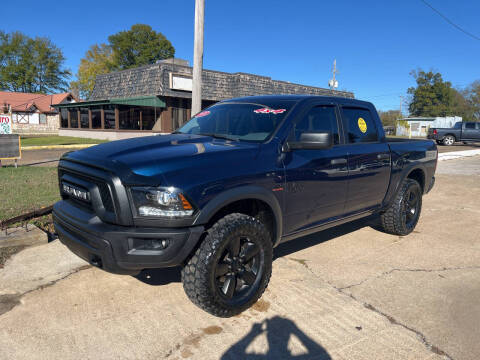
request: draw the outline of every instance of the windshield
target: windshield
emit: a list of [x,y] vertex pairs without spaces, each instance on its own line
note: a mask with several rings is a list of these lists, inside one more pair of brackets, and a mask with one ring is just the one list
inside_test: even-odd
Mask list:
[[227,139],[256,142],[263,142],[272,134],[284,118],[293,105],[295,101],[284,101],[280,102],[264,104],[238,103],[220,103],[209,108],[199,113],[183,126],[176,133],[194,134],[210,136]]

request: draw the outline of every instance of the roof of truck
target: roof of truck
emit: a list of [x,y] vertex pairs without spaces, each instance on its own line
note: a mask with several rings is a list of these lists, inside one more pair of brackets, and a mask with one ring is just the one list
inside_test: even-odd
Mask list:
[[301,101],[305,100],[316,99],[331,102],[345,104],[370,104],[372,103],[356,99],[342,97],[332,96],[303,95],[261,95],[259,96],[251,96],[234,98],[222,101],[223,102],[247,102],[260,103],[260,104],[264,101],[283,101],[281,100],[290,101]]

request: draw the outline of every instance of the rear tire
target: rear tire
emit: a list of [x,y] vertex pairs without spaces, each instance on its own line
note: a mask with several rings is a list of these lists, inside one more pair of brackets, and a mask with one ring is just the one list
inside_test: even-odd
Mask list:
[[443,144],[447,146],[452,146],[455,142],[456,139],[455,138],[453,135],[446,135],[443,140]]
[[230,317],[238,314],[250,307],[260,298],[269,283],[272,267],[272,243],[267,229],[264,224],[257,219],[244,214],[234,213],[226,216],[213,225],[195,253],[182,270],[182,280],[184,289],[187,295],[193,303],[210,314],[221,317]]
[[422,201],[422,192],[421,187],[417,181],[412,179],[406,178],[403,183],[393,202],[387,210],[380,215],[381,223],[381,227],[383,231],[390,234],[402,236],[407,235],[413,231],[418,222],[421,211]]

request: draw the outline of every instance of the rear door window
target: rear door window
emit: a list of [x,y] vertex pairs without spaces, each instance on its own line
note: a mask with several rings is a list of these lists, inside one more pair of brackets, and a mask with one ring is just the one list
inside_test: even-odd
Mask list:
[[465,126],[466,129],[475,129],[475,123],[466,123]]
[[347,142],[350,143],[365,143],[378,141],[378,136],[377,131],[373,117],[371,113],[368,109],[358,108],[342,107],[342,113],[345,127]]

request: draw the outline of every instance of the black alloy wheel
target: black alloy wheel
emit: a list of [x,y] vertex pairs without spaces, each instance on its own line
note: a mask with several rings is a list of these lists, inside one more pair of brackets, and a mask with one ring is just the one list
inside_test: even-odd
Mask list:
[[261,248],[247,237],[238,237],[231,240],[229,245],[222,255],[217,263],[215,271],[215,278],[217,287],[221,295],[233,303],[241,301],[243,297],[248,296],[253,286],[261,279],[264,257]]
[[419,199],[421,195],[418,190],[418,187],[408,189],[405,195],[404,201],[403,220],[407,229],[413,229],[417,223],[420,211],[419,210],[420,204]]

